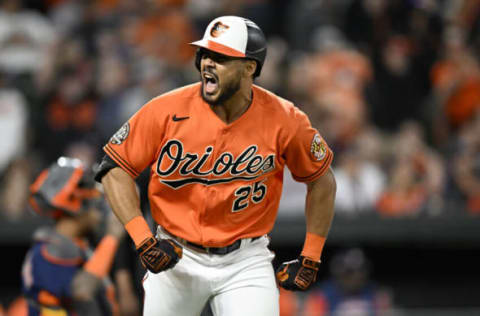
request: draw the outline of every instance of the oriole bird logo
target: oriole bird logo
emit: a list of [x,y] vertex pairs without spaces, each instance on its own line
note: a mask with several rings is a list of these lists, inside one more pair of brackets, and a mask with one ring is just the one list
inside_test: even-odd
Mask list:
[[211,36],[215,38],[219,36],[223,33],[228,29],[229,29],[229,26],[222,23],[222,22],[219,22],[215,23],[210,32]]

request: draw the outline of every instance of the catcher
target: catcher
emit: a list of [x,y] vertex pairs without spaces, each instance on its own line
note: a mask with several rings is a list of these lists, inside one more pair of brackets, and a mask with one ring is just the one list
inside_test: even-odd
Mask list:
[[34,210],[41,215],[53,218],[55,223],[53,227],[41,227],[34,234],[34,243],[26,256],[22,269],[22,286],[24,295],[28,303],[28,316],[36,316],[83,315],[87,316],[108,315],[119,315],[113,286],[109,279],[108,275],[118,244],[124,233],[123,227],[114,216],[109,216],[107,224],[106,233],[93,251],[89,248],[85,237],[100,225],[104,215],[99,204],[104,200],[100,191],[96,189],[94,180],[83,167],[80,160],[62,157],[58,161],[42,172],[31,186],[29,203]]
[[[325,141],[311,125],[306,115],[291,103],[254,84],[253,79],[260,75],[266,55],[266,40],[260,28],[252,21],[237,16],[224,16],[213,20],[208,26],[202,40],[192,43],[197,49],[195,64],[200,73],[200,81],[157,97],[146,104],[116,132],[104,147],[106,153],[95,179],[102,182],[110,205],[135,243],[141,261],[148,270],[143,283],[145,292],[144,315],[183,316],[198,315],[208,302],[214,315],[243,316],[273,316],[279,314],[279,295],[277,284],[289,290],[306,290],[315,282],[320,263],[321,254],[333,216],[336,185],[330,165],[334,156]],[[274,255],[268,248],[269,240],[267,235],[273,228],[278,209],[285,165],[290,169],[295,180],[307,183],[306,233],[304,246],[297,259],[281,265],[275,277],[271,261]],[[141,213],[135,179],[145,168],[150,168],[149,197],[153,217],[157,225],[155,237]]]

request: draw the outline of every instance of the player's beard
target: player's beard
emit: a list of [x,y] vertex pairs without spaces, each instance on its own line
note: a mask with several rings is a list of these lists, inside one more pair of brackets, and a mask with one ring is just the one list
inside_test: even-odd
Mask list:
[[236,93],[240,90],[241,80],[241,76],[234,76],[234,78],[231,82],[226,83],[224,87],[218,87],[220,90],[219,94],[216,98],[209,96],[205,94],[204,84],[204,80],[202,80],[201,89],[201,95],[203,100],[207,103],[211,105],[220,105],[229,99]]

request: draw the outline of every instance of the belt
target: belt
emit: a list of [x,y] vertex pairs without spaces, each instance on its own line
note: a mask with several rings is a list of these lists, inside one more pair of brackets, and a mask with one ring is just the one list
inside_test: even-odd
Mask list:
[[[234,251],[240,248],[243,239],[238,239],[233,243],[227,246],[223,247],[205,247],[201,245],[188,241],[182,238],[176,236],[170,233],[163,228],[162,227],[162,231],[184,246],[190,247],[194,249],[203,253],[213,254],[218,255],[224,255]],[[260,238],[261,236],[250,238],[250,243]]]

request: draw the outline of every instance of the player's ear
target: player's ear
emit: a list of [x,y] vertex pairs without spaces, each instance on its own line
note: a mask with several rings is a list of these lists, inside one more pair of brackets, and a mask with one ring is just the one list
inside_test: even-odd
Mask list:
[[245,68],[244,66],[245,73],[248,77],[252,77],[253,79],[253,74],[255,73],[257,65],[256,61],[250,59],[245,61]]

